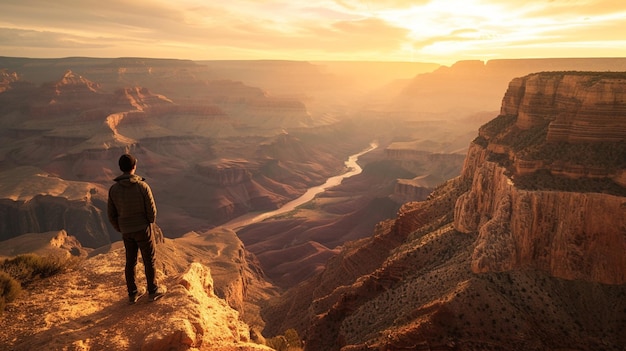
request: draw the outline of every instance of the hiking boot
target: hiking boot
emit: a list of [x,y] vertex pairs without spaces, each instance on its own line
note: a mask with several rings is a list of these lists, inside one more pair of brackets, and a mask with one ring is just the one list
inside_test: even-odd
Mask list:
[[149,294],[149,297],[150,301],[155,301],[160,298],[166,293],[167,289],[163,286],[161,287],[160,287],[154,292]]
[[134,304],[147,292],[144,289],[140,289],[134,293],[129,294],[129,304],[133,305]]

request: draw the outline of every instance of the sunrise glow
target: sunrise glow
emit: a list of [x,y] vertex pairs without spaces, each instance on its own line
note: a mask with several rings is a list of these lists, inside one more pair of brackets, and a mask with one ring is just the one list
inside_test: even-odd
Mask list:
[[557,57],[626,57],[626,2],[600,0],[544,1],[444,0],[419,1],[389,0],[385,1],[359,0],[288,1],[284,0],[249,1],[237,0],[216,4],[198,0],[187,0],[175,2],[141,0],[137,1],[78,2],[69,0],[51,2],[40,0],[4,0],[0,5],[0,53],[4,56],[37,57],[66,57],[71,56],[116,57],[124,56],[161,57],[199,60],[228,59],[347,60],[386,61],[415,61],[447,64],[466,59]]

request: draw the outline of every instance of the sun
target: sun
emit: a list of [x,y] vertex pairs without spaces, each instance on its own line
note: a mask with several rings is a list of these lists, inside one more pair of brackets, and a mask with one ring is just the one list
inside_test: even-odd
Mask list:
[[488,4],[473,0],[438,0],[422,5],[415,5],[408,9],[383,11],[378,15],[389,23],[409,30],[412,36],[416,38],[442,37],[453,36],[457,33],[466,33],[503,24],[503,20],[511,18],[505,8],[497,4],[492,3]]
[[522,9],[515,10],[494,2],[488,3],[477,0],[435,0],[422,5],[415,5],[408,9],[383,10],[378,16],[390,24],[407,30],[406,42],[403,46],[403,51],[410,52],[412,56],[429,56],[434,57],[457,56],[461,53],[475,52],[490,45],[505,45],[512,39],[518,40],[521,33],[518,29],[523,27],[520,14]]

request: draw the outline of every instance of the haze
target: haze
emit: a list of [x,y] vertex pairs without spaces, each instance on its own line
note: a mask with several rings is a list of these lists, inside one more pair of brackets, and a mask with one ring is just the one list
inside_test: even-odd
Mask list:
[[231,59],[257,59],[379,61],[412,61],[448,64],[467,59],[535,58],[540,57],[626,57],[626,2],[607,0],[540,1],[452,0],[329,0],[313,1],[271,0],[239,0],[215,3],[200,0],[168,1],[135,0],[89,1],[60,0],[53,2],[38,0],[3,0],[0,4],[0,52],[4,56],[31,57],[151,57],[202,60]]

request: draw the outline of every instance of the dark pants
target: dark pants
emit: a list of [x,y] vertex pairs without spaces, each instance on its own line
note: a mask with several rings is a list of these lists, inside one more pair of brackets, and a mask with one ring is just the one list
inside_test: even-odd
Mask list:
[[156,244],[148,227],[146,230],[123,234],[123,238],[126,254],[125,277],[129,295],[137,293],[137,286],[135,280],[135,273],[138,256],[138,251],[140,250],[144,265],[148,293],[154,293],[157,289],[155,273],[156,257]]

